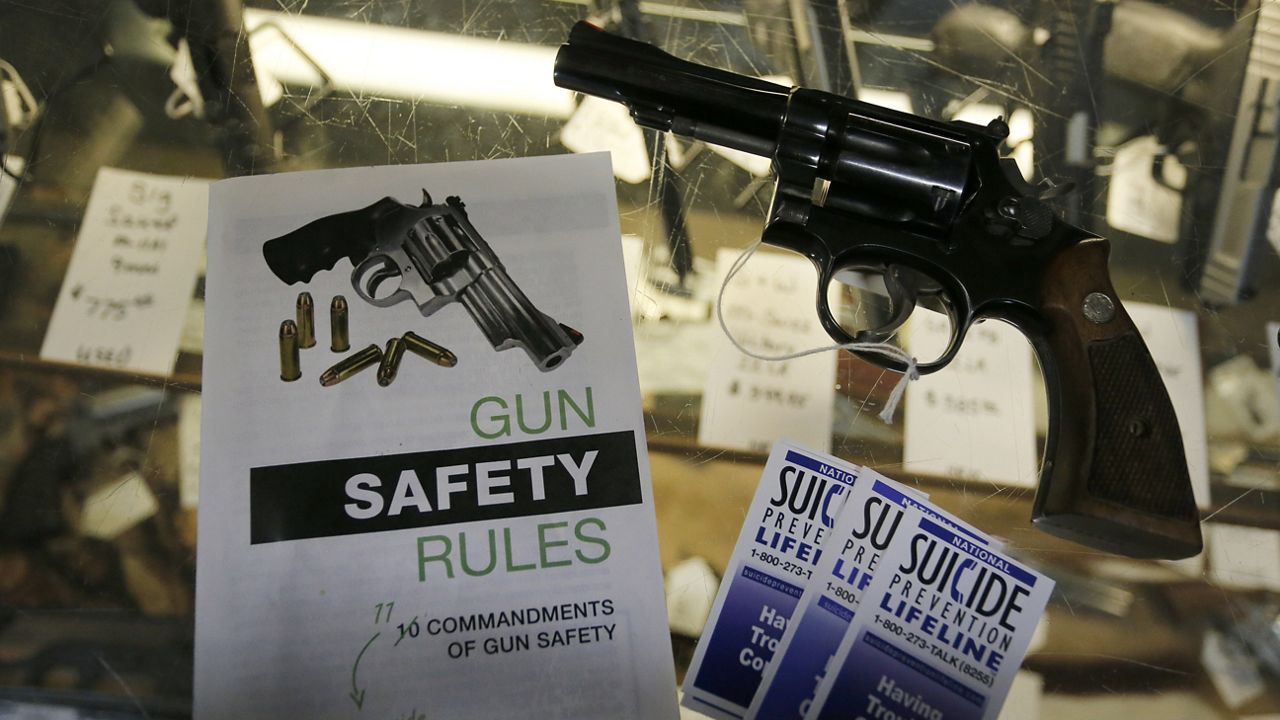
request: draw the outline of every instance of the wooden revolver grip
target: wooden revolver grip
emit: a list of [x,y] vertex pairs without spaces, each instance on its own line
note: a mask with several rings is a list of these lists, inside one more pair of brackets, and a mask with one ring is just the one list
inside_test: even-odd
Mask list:
[[1033,523],[1046,532],[1105,551],[1141,558],[1177,559],[1198,555],[1202,547],[1198,513],[1191,488],[1177,417],[1156,366],[1142,338],[1117,298],[1107,271],[1108,241],[1092,237],[1067,248],[1052,261],[1045,276],[1041,310],[1047,326],[1030,335],[1045,375],[1049,409],[1046,459],[1033,508]]

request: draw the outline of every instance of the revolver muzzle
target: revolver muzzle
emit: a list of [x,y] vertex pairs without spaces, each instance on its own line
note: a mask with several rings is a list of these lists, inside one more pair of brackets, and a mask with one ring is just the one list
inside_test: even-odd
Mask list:
[[540,371],[546,372],[554,369],[564,362],[583,341],[582,334],[538,311],[504,270],[494,270],[483,274],[460,294],[460,300],[495,349],[521,348]]

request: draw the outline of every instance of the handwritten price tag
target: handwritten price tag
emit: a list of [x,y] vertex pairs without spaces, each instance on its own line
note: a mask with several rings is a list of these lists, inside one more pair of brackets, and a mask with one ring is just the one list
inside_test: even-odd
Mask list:
[[[830,449],[836,357],[835,350],[781,362],[762,361],[743,354],[716,328],[717,342],[704,391],[699,430],[699,444],[747,450],[766,450],[781,436],[811,448]],[[724,295],[723,315],[730,330],[743,346],[769,357],[832,344],[816,318],[813,299],[817,290],[817,278],[811,263],[804,257],[760,252],[734,277]],[[741,250],[722,248],[717,257],[718,286]]]
[[79,236],[40,353],[46,359],[164,375],[172,373],[180,334],[191,300],[201,258],[207,219],[207,184],[204,180],[157,176],[102,167],[99,172],[80,229]]
[[[911,471],[973,480],[980,480],[1023,487],[1035,487],[1039,458],[1035,447],[1032,362],[1030,346],[1017,330],[1003,323],[990,321],[972,327],[956,359],[946,368],[912,383],[907,389],[905,405],[904,461]],[[907,327],[911,352],[921,358],[939,357],[950,336],[950,324],[940,315],[916,311]]]

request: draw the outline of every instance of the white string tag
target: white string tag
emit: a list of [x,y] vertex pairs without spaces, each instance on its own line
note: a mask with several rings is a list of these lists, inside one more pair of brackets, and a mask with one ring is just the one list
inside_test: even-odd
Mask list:
[[763,355],[741,345],[729,330],[723,316],[723,300],[728,284],[758,249],[763,241],[757,240],[736,259],[727,272],[717,297],[716,316],[723,333],[733,346],[745,355],[760,360],[773,362],[789,360],[839,349],[864,351],[895,359],[903,363],[906,367],[878,416],[884,423],[890,423],[905,393],[907,385],[920,377],[917,359],[897,346],[881,342],[855,342],[822,346],[776,356]]

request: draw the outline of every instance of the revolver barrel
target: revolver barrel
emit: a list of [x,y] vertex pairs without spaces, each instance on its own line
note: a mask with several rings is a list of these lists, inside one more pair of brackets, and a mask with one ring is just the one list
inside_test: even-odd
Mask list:
[[614,36],[582,21],[572,28],[568,42],[558,51],[554,73],[555,83],[561,87],[627,104],[637,124],[768,157],[773,156],[787,106],[790,89],[773,83],[683,61],[645,43]]
[[[568,358],[579,344],[563,330],[559,323],[539,310],[510,276],[500,259],[469,220],[463,203],[459,197],[449,197],[443,205],[428,206],[400,243],[404,254],[430,289],[433,296],[419,307],[425,316],[434,313],[442,303],[456,301],[461,303],[496,351],[520,347],[541,371],[552,370]],[[406,279],[410,287],[418,280]]]
[[517,347],[523,349],[538,368],[544,371],[552,370],[568,358],[578,344],[562,328],[555,320],[537,310],[504,270],[499,268],[485,272],[460,293],[460,301],[494,348],[499,351]]
[[557,55],[554,78],[558,86],[626,104],[637,124],[772,158],[779,181],[774,210],[789,213],[777,200],[793,198],[801,216],[817,191],[826,207],[938,237],[948,234],[967,197],[975,191],[970,178],[973,139],[999,131],[965,123],[941,123],[819,91],[787,88],[770,82],[680,60],[652,46],[614,35],[579,21]]

